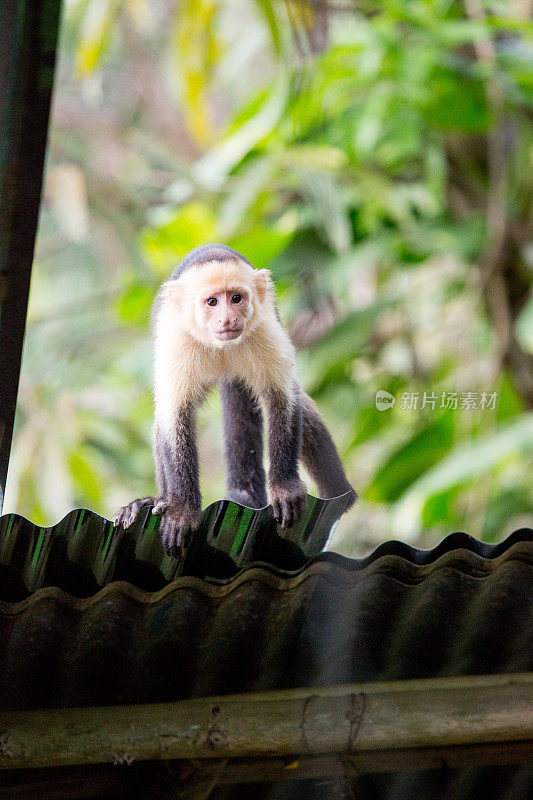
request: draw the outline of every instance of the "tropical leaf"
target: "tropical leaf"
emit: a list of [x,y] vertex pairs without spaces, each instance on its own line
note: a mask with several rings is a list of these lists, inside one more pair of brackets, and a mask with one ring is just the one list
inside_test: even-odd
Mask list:
[[96,2],[89,0],[83,4],[82,17],[80,23],[80,38],[77,47],[75,65],[76,70],[80,76],[86,76],[100,66],[103,58],[107,53],[112,42],[114,25],[124,0],[100,0]]
[[405,493],[408,487],[420,479],[436,464],[441,461],[452,446],[455,428],[454,417],[450,411],[429,422],[424,428],[416,431],[412,437],[393,453],[391,457],[381,466],[367,490],[366,497],[370,500],[380,502],[394,502]]
[[524,414],[503,425],[491,436],[480,436],[478,440],[459,444],[443,458],[434,461],[432,466],[418,476],[398,500],[396,515],[399,529],[420,529],[423,509],[430,498],[450,490],[479,480],[490,472],[494,473],[506,460],[519,458],[521,454],[530,459],[533,452],[533,414]]
[[288,96],[288,85],[286,75],[282,72],[255,115],[251,117],[217,146],[213,148],[202,158],[195,163],[192,173],[196,181],[201,185],[213,191],[220,190],[228,176],[240,161],[255,147],[267,138],[278,123],[284,111]]
[[165,213],[165,217],[160,224],[144,230],[141,236],[141,241],[144,253],[156,273],[165,277],[190,250],[204,243],[216,240],[216,221],[212,212],[206,205],[196,201],[184,205],[173,214]]
[[173,38],[181,80],[183,107],[189,131],[201,147],[206,145],[214,138],[208,96],[214,68],[221,54],[222,46],[217,35],[216,18],[219,6],[215,0],[181,0],[176,6],[177,10]]

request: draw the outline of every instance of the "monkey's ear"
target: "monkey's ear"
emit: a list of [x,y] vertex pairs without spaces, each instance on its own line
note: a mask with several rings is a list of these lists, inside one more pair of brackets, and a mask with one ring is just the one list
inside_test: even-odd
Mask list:
[[256,270],[255,282],[255,286],[258,297],[261,302],[264,302],[266,295],[271,283],[270,275],[270,271],[267,269]]

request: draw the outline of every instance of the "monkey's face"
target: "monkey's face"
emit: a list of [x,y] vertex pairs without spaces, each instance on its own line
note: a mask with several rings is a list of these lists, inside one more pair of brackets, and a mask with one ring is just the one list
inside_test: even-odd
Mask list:
[[268,274],[266,270],[256,270],[246,263],[230,260],[222,262],[212,262],[187,270],[178,280],[170,282],[167,287],[167,293],[178,313],[180,323],[194,338],[210,347],[222,348],[235,346],[255,328],[263,311],[267,296]]
[[202,325],[216,342],[226,343],[238,340],[245,330],[250,314],[253,309],[250,300],[250,290],[242,286],[223,288],[218,291],[200,293],[198,310],[202,321]]

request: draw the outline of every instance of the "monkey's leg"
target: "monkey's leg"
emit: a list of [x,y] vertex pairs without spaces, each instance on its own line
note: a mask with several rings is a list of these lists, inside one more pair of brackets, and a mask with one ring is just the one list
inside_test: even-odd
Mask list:
[[255,396],[242,381],[223,381],[220,387],[220,393],[223,411],[225,446],[224,451],[226,466],[226,498],[252,508],[261,508],[267,505],[266,482],[263,460],[263,435],[262,412]]
[[198,527],[201,519],[201,497],[199,483],[198,455],[196,444],[196,408],[191,404],[187,404],[177,414],[171,437],[169,438],[156,428],[155,447],[158,487],[162,494],[154,509],[154,514],[161,514],[159,529],[163,548],[169,555],[179,556]]
[[268,479],[270,497],[276,521],[284,528],[290,527],[298,520],[305,508],[307,493],[305,485],[298,476],[298,459],[301,447],[302,429],[302,417],[299,387],[296,387],[294,399],[277,390],[271,390],[265,398],[268,410],[269,426],[269,451],[270,463]]
[[312,400],[302,392],[302,410],[303,424],[302,433],[301,458],[306,468],[316,485],[320,496],[326,498],[335,497],[350,491],[352,497],[350,506],[357,500],[357,494],[348,481],[341,461],[329,431],[320,417]]

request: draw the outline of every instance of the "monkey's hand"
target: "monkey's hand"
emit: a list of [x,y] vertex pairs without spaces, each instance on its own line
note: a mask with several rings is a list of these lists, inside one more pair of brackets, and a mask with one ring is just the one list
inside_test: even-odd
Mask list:
[[281,484],[270,483],[269,490],[271,503],[273,507],[274,517],[283,529],[289,528],[297,522],[305,510],[307,498],[307,492],[305,484],[298,478],[294,478]]
[[161,516],[159,531],[163,550],[168,554],[176,558],[183,557],[185,549],[189,544],[193,535],[198,528],[201,520],[201,508],[185,503],[176,503],[172,501],[160,499],[153,509],[152,513]]
[[151,496],[135,500],[123,507],[114,515],[113,520],[114,527],[122,526],[127,528],[136,521],[142,509],[151,506],[155,506],[160,502],[161,498],[157,496]]

